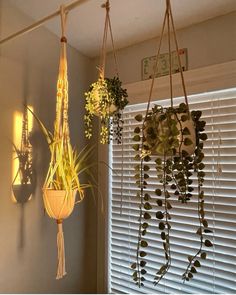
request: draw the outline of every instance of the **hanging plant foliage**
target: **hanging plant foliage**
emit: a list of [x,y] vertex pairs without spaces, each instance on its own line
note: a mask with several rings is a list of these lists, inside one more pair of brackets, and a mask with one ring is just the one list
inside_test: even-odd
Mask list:
[[[174,206],[173,202],[176,198],[185,206],[193,197],[193,192],[196,191],[197,199],[197,207],[196,214],[199,220],[199,224],[196,234],[199,240],[199,246],[196,250],[195,255],[187,257],[188,265],[182,277],[184,282],[190,280],[197,272],[197,268],[201,267],[200,259],[206,259],[206,248],[212,246],[211,241],[205,236],[212,231],[208,227],[208,223],[205,216],[204,207],[204,191],[203,186],[205,174],[203,170],[205,166],[203,162],[204,156],[203,145],[208,136],[204,133],[206,121],[201,120],[201,111],[190,111],[189,109],[176,36],[172,14],[171,10],[170,1],[166,0],[166,9],[160,42],[156,59],[156,64],[153,76],[147,108],[145,116],[139,114],[134,117],[139,125],[135,127],[133,139],[135,143],[133,146],[136,154],[134,159],[139,163],[135,167],[135,180],[138,188],[137,197],[139,201],[139,217],[138,236],[136,254],[136,260],[132,263],[131,268],[133,271],[133,279],[139,287],[144,285],[148,262],[148,231],[150,224],[150,220],[156,221],[156,225],[160,233],[160,240],[162,241],[164,264],[154,273],[154,285],[158,284],[168,271],[171,266],[171,260],[172,256],[171,247],[171,211]],[[160,105],[154,105],[150,111],[150,105],[154,81],[158,66],[158,59],[162,42],[166,21],[168,29],[170,75],[169,73],[170,80],[171,106],[165,108]],[[173,94],[171,64],[170,29],[170,22],[172,25],[179,65],[179,69],[181,77],[185,101],[175,108],[173,101]],[[148,184],[150,164],[155,163],[157,182],[158,186],[152,194],[147,193],[149,188]]]
[[23,204],[29,200],[34,190],[35,184],[35,175],[33,167],[32,152],[32,147],[30,143],[29,137],[28,122],[28,113],[27,108],[25,105],[24,108],[22,124],[21,143],[19,149],[14,142],[13,147],[16,154],[16,158],[14,159],[18,161],[18,169],[15,176],[13,180],[12,187],[13,192],[15,201]]
[[85,134],[87,138],[91,138],[92,134],[92,122],[93,116],[99,116],[101,121],[100,142],[104,144],[109,143],[114,134],[114,136],[118,143],[121,143],[122,131],[123,127],[122,126],[123,121],[122,118],[122,111],[128,103],[127,96],[128,98],[127,91],[121,87],[121,82],[118,77],[104,79],[100,77],[98,81],[94,83],[90,86],[90,90],[85,94],[86,98],[86,110],[85,121],[86,127]]
[[[101,63],[99,69],[99,77],[97,81],[91,84],[89,91],[85,93],[86,103],[85,107],[86,111],[85,117],[85,134],[86,138],[90,139],[92,135],[92,121],[94,116],[100,117],[100,142],[103,144],[110,143],[110,140],[114,137],[118,143],[122,143],[122,134],[123,126],[122,111],[128,103],[127,96],[128,98],[127,90],[122,88],[122,83],[119,78],[115,51],[110,19],[109,12],[110,8],[108,0],[102,7],[106,7],[106,14],[104,30],[103,43],[101,57]],[[105,69],[106,51],[108,29],[110,32],[112,42],[113,52],[117,76],[111,78],[104,78]]]

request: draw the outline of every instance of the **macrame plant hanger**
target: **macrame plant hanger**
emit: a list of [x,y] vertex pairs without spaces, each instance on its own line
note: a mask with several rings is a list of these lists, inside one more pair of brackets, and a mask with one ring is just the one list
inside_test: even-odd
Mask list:
[[100,62],[98,69],[99,71],[99,78],[105,79],[106,52],[107,54],[107,39],[108,31],[109,31],[111,39],[112,46],[112,50],[114,62],[115,69],[115,73],[119,78],[118,67],[116,52],[115,48],[113,35],[112,30],[110,16],[110,4],[109,0],[107,0],[101,7],[106,9],[106,13],[105,20],[102,45],[101,51]]
[[[67,67],[67,63],[66,46],[67,40],[65,36],[66,16],[66,12],[64,6],[61,6],[61,28],[62,32],[60,57],[59,72],[57,84],[56,111],[56,117],[54,125],[54,138],[56,143],[59,142],[63,145],[64,156],[68,156],[68,150],[70,147],[69,129],[68,122],[68,88]],[[67,195],[73,192],[66,192],[66,196],[63,202],[58,205],[62,207],[58,210],[55,210],[44,195],[44,200],[45,208],[47,212],[50,217],[56,219],[58,227],[57,239],[58,257],[58,261],[57,274],[56,279],[60,279],[66,275],[65,262],[64,235],[62,225],[63,219],[69,216],[72,210],[66,210],[69,212],[65,215],[63,211],[68,204],[66,202],[71,202]],[[45,191],[48,189],[52,188],[52,184],[53,180],[49,169],[48,174],[45,181],[43,189]],[[56,153],[58,152],[56,148],[54,148],[51,154],[51,161],[50,166],[55,168],[57,156]],[[60,212],[55,214],[55,211]],[[73,211],[73,205],[71,205],[72,209]]]
[[[109,0],[107,0],[101,7],[106,9],[106,13],[105,20],[103,37],[101,53],[100,62],[100,66],[98,67],[99,73],[99,78],[104,79],[105,77],[106,54],[107,50],[107,39],[108,31],[109,31],[111,39],[112,47],[112,51],[116,76],[119,78],[118,65],[116,52],[114,42],[113,34],[111,25],[110,14],[110,4]],[[123,195],[123,189],[124,173],[123,169],[124,161],[124,140],[122,135],[121,142],[121,151],[122,155],[121,164],[121,201],[120,214],[122,213]],[[123,131],[123,110],[121,110],[121,128]]]
[[[163,22],[161,32],[160,39],[156,55],[156,59],[153,72],[148,99],[146,111],[144,119],[142,125],[142,132],[141,151],[145,150],[144,149],[144,145],[145,133],[144,135],[145,124],[149,111],[151,102],[155,79],[156,75],[158,71],[158,65],[162,43],[166,25],[167,25],[168,52],[169,58],[169,75],[170,95],[170,99],[171,107],[173,107],[173,95],[172,72],[172,65],[171,42],[171,26],[172,29],[177,57],[178,61],[178,65],[181,78],[182,88],[183,90],[185,103],[187,107],[187,112],[189,116],[190,114],[189,107],[184,79],[183,72],[179,50],[174,23],[170,1],[171,0],[166,0],[166,8]],[[141,281],[141,273],[139,267],[139,262],[140,258],[139,258],[138,254],[140,250],[140,244],[141,238],[139,235],[138,237],[136,262],[138,266],[138,279],[137,284],[140,288],[143,284]],[[141,198],[141,202],[140,207],[141,208],[139,216],[139,234],[142,230],[142,221],[143,211],[142,209],[144,205],[143,202],[143,198]],[[153,284],[157,284],[168,271],[171,265],[171,259],[170,259],[167,266],[160,276],[158,280]],[[144,160],[145,159],[141,158],[140,183],[142,183],[145,181],[144,176],[144,172],[143,168]],[[140,192],[143,197],[144,192],[144,188],[145,187],[141,186],[141,190]],[[170,258],[170,246],[167,251]]]
[[160,55],[160,51],[163,39],[166,23],[167,21],[167,25],[168,35],[167,33],[168,40],[168,44],[169,64],[169,68],[170,88],[170,94],[171,106],[173,106],[173,95],[172,74],[172,67],[171,46],[171,30],[170,26],[172,26],[172,29],[174,40],[178,63],[178,66],[181,77],[182,88],[183,90],[185,102],[187,106],[189,113],[189,108],[187,94],[185,85],[183,72],[180,55],[179,50],[179,48],[177,40],[175,27],[171,7],[170,0],[166,0],[166,9],[162,26],[160,40],[156,56],[156,59],[153,73],[151,83],[149,95],[147,107],[144,122],[147,117],[148,112],[150,108],[150,104],[152,97],[153,89],[156,75],[158,71],[158,63]]

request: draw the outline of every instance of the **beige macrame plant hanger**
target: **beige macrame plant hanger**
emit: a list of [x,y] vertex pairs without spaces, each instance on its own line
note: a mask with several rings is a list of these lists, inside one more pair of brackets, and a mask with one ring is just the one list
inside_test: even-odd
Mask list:
[[[101,51],[100,60],[100,66],[98,67],[99,73],[99,78],[104,79],[105,77],[106,56],[107,54],[107,41],[108,33],[110,33],[111,42],[112,46],[112,51],[114,63],[114,70],[117,77],[119,78],[119,75],[117,58],[112,29],[110,17],[110,4],[109,0],[107,0],[101,7],[106,9],[105,23],[104,26],[103,38]],[[120,214],[122,214],[123,194],[124,170],[123,172],[124,158],[124,142],[123,137],[122,135],[121,142],[122,155],[121,164],[122,168],[121,169],[121,199]],[[121,110],[121,123],[122,121],[121,127],[123,131],[123,110]]]
[[119,78],[118,67],[116,52],[114,42],[113,34],[111,25],[110,14],[110,4],[109,0],[107,0],[101,7],[106,9],[105,23],[104,26],[103,38],[101,51],[100,60],[100,64],[98,68],[99,72],[99,78],[100,78],[104,79],[105,75],[106,56],[107,52],[107,38],[109,32],[110,34],[111,41],[112,47],[112,52],[114,61],[115,73]]
[[[58,154],[57,156],[58,150],[56,146],[51,152],[51,161],[49,170],[43,187],[44,195],[44,203],[47,214],[52,218],[56,219],[58,227],[57,239],[58,257],[58,263],[56,279],[60,279],[66,275],[65,262],[64,236],[63,234],[62,221],[70,215],[74,207],[76,191],[67,191],[63,195],[63,191],[58,190],[58,193],[55,197],[53,196],[49,199],[50,194],[53,189],[53,175],[52,170],[57,168]],[[68,88],[67,65],[66,45],[67,41],[65,36],[66,14],[64,6],[61,6],[61,28],[62,32],[60,57],[59,72],[57,84],[56,109],[56,117],[54,125],[54,140],[56,144],[59,143],[63,146],[63,155],[68,156],[70,147],[71,149],[70,143],[68,119]]]

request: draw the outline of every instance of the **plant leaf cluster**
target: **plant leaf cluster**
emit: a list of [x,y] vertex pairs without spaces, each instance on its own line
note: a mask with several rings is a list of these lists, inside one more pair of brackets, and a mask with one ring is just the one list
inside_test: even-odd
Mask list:
[[121,143],[122,134],[123,128],[122,111],[128,103],[128,98],[127,90],[122,88],[122,84],[118,77],[108,78],[102,79],[104,78],[100,77],[97,82],[93,83],[90,87],[88,92],[85,93],[86,101],[85,110],[86,108],[86,113],[84,117],[85,121],[85,134],[86,138],[90,139],[92,135],[92,120],[94,116],[99,116],[101,121],[100,140],[102,144],[110,143],[110,141],[114,136],[118,143]]
[[73,149],[69,140],[68,137],[62,137],[58,138],[58,136],[50,132],[36,115],[36,114],[29,109],[38,123],[42,132],[44,135],[47,141],[51,156],[51,160],[49,166],[48,172],[45,180],[44,187],[55,190],[66,190],[66,197],[68,198],[73,195],[73,191],[77,190],[80,198],[79,202],[83,200],[84,196],[84,189],[91,188],[93,187],[91,183],[81,183],[80,178],[81,174],[84,172],[91,176],[89,160],[92,154],[93,147],[88,148],[86,147],[78,153],[75,148]]
[[[139,125],[135,127],[133,139],[134,142],[133,147],[136,153],[134,158],[139,163],[135,167],[135,179],[138,189],[137,195],[139,200],[139,220],[138,237],[136,255],[136,260],[131,266],[133,273],[133,279],[139,287],[144,285],[147,263],[148,249],[147,230],[150,225],[149,222],[152,218],[157,221],[157,225],[162,243],[165,262],[157,270],[154,277],[154,285],[158,284],[171,267],[171,260],[172,256],[171,249],[171,210],[174,205],[172,201],[177,197],[181,203],[186,204],[193,198],[193,191],[196,190],[193,186],[193,179],[196,175],[197,180],[197,195],[198,205],[196,214],[198,215],[199,223],[199,227],[196,234],[199,239],[199,246],[194,257],[188,257],[188,265],[183,275],[183,281],[188,281],[201,265],[200,259],[206,259],[206,253],[203,248],[212,246],[211,241],[205,238],[205,234],[212,233],[208,228],[208,223],[205,217],[204,208],[204,193],[203,186],[205,174],[203,170],[205,166],[203,162],[204,156],[203,145],[208,136],[204,133],[205,127],[205,121],[201,120],[202,111],[193,111],[190,113],[186,104],[182,103],[177,107],[164,108],[161,106],[154,106],[144,119],[141,114],[136,115],[135,118]],[[154,161],[158,183],[159,183],[152,196],[147,194],[150,165],[149,161]],[[186,127],[182,127],[187,120],[192,120],[194,124],[194,131]],[[189,146],[195,144],[196,146],[193,154],[189,154],[185,149]],[[192,131],[194,132],[194,137],[190,137]],[[196,144],[192,138],[196,139]]]

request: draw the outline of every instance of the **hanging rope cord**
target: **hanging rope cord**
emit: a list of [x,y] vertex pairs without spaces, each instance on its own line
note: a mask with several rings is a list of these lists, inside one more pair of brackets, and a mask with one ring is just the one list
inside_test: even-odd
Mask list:
[[[69,138],[68,113],[68,89],[67,66],[66,46],[67,40],[65,36],[66,17],[67,17],[65,9],[63,5],[61,7],[61,30],[62,34],[61,41],[61,45],[60,60],[59,71],[57,87],[57,100],[56,113],[55,130],[55,134],[59,137],[56,139],[63,139],[64,148],[68,150]],[[65,257],[64,236],[62,222],[64,221],[61,219],[57,219],[58,232],[57,235],[58,262],[56,279],[60,279],[66,275],[65,262]],[[65,207],[66,202],[64,201],[61,211],[62,212],[64,205]]]
[[[112,47],[112,51],[114,63],[116,77],[117,76],[119,79],[119,75],[117,57],[114,43],[114,39],[112,29],[110,17],[110,5],[109,0],[101,6],[106,9],[106,13],[104,29],[102,47],[101,52],[101,56],[99,72],[99,75],[103,80],[105,76],[106,52],[107,50],[107,40],[108,30],[110,33]],[[121,155],[122,153],[121,160],[121,201],[120,214],[122,213],[123,195],[124,171],[123,173],[124,157],[124,140],[122,135],[121,142]],[[123,131],[123,110],[121,110],[121,127]]]
[[67,61],[66,46],[67,40],[65,36],[66,27],[67,13],[64,6],[62,4],[61,8],[61,33],[62,35],[61,40],[60,63],[59,68],[59,72],[57,86],[57,98],[56,113],[55,130],[55,134],[58,139],[64,137],[67,141],[69,138],[68,115],[68,88],[67,65]]
[[166,9],[161,32],[160,40],[156,56],[156,60],[154,68],[154,72],[152,78],[151,84],[148,101],[145,117],[144,121],[144,123],[146,119],[149,111],[154,86],[155,78],[156,75],[158,70],[158,60],[160,55],[160,51],[162,43],[165,28],[166,22],[167,19],[168,35],[168,49],[169,53],[170,71],[170,78],[171,98],[171,104],[173,107],[173,97],[172,76],[172,69],[170,39],[170,24],[171,24],[173,32],[174,39],[176,51],[177,52],[178,64],[181,77],[182,88],[183,88],[185,102],[187,106],[187,107],[189,111],[189,108],[186,89],[184,79],[182,66],[179,52],[179,48],[177,40],[175,27],[173,17],[170,1],[171,0],[166,0]]
[[[167,21],[168,39],[169,64],[170,76],[170,89],[171,105],[173,108],[173,96],[172,73],[172,66],[171,53],[170,30],[170,24],[172,27],[173,33],[176,51],[177,52],[179,71],[180,71],[181,79],[185,102],[187,106],[188,114],[189,112],[189,108],[186,90],[180,56],[179,53],[179,49],[176,34],[173,18],[170,2],[170,0],[166,0],[166,9],[162,26],[159,45],[157,50],[155,63],[154,68],[153,76],[152,76],[150,89],[147,106],[145,116],[142,125],[142,135],[141,148],[141,152],[143,151],[144,143],[144,129],[146,120],[149,112],[152,96],[154,85],[156,75],[158,71],[158,61],[160,56],[160,52],[164,34],[166,23]],[[143,162],[143,158],[141,158],[140,183],[143,183],[144,179]],[[141,230],[143,209],[140,210],[139,233]],[[137,245],[137,253],[139,252],[140,244],[139,242]],[[143,186],[141,186],[141,196],[143,195]],[[143,198],[141,197],[141,209],[143,205]],[[138,262],[138,255],[137,260]],[[139,235],[138,238],[139,240]]]
[[105,72],[106,57],[107,45],[107,40],[108,30],[110,33],[111,40],[112,46],[112,51],[114,62],[116,76],[119,77],[118,68],[117,58],[116,53],[114,42],[113,34],[112,29],[110,17],[110,5],[109,0],[101,6],[106,9],[106,13],[104,29],[102,46],[101,53],[100,66],[99,71],[100,77],[104,78]]

